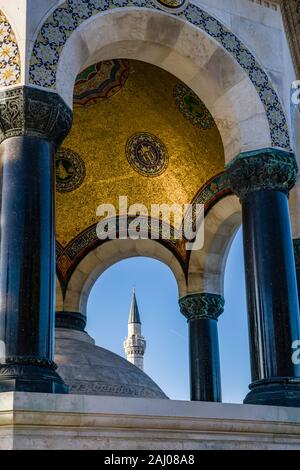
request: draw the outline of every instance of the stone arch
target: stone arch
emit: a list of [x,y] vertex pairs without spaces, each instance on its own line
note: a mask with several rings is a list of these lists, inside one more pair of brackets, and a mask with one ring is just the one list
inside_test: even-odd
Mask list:
[[[77,74],[82,68],[94,62],[119,57],[143,60],[163,68],[176,76],[192,88],[205,103],[215,119],[222,137],[227,162],[241,152],[272,146],[290,149],[288,128],[283,109],[268,77],[249,50],[242,44],[240,40],[217,20],[193,4],[189,4],[181,14],[170,15],[162,11],[148,0],[141,0],[129,8],[126,0],[94,0],[88,5],[81,1],[63,3],[49,16],[41,29],[34,45],[29,70],[30,84],[55,90],[71,105],[73,85]],[[58,31],[58,24],[65,25]],[[242,94],[244,100],[239,99]]]
[[238,198],[233,195],[224,197],[213,206],[205,217],[204,236],[204,247],[200,250],[191,252],[188,269],[188,294],[205,292],[224,296],[224,282],[225,268],[228,254],[235,235],[242,222],[241,217],[241,207]]
[[57,298],[56,311],[64,311],[79,312],[83,315],[86,315],[86,307],[89,294],[95,282],[104,271],[117,262],[130,257],[149,257],[160,261],[169,267],[173,273],[177,283],[179,296],[180,298],[186,294],[186,281],[183,269],[179,261],[171,251],[160,243],[153,240],[147,239],[132,240],[128,239],[124,240],[118,239],[109,241],[91,250],[76,267],[72,275],[68,284],[63,302],[59,303],[62,299],[58,294]]
[[16,37],[13,29],[9,21],[4,12],[0,9],[0,42],[1,46],[0,51],[0,88],[4,88],[13,85],[19,84],[21,80],[21,62],[19,49]]

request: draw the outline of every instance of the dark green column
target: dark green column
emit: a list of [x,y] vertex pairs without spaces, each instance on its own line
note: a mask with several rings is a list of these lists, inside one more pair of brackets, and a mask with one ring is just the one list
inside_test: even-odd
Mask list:
[[297,174],[297,165],[293,154],[273,149],[266,149],[239,155],[228,167],[228,175],[232,190],[240,199],[242,206],[245,267],[252,380],[249,393],[245,399],[245,403],[288,406],[300,406],[300,365],[293,362],[293,342],[300,339],[300,323],[297,286],[288,204],[288,193],[295,183]]
[[219,316],[224,311],[224,300],[223,296],[207,293],[187,295],[179,300],[181,312],[187,319],[189,330],[189,351],[190,373],[190,388],[191,400],[198,401],[221,402],[221,388],[218,331],[217,321]]
[[0,94],[0,156],[1,160],[0,179],[1,202],[0,279],[0,391],[17,391],[67,393],[67,387],[57,373],[53,357],[54,325],[55,239],[55,206],[54,202],[55,188],[54,157],[57,146],[70,129],[72,113],[57,94],[26,87],[20,87]]

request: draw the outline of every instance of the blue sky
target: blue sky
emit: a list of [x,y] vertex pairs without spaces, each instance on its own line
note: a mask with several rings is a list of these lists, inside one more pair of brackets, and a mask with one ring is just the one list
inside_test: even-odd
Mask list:
[[[94,338],[97,344],[124,357],[123,341],[127,333],[127,323],[131,298],[132,288],[135,287],[142,321],[143,333],[147,342],[145,357],[145,372],[152,377],[170,398],[184,400],[189,398],[188,343],[186,319],[181,315],[178,305],[178,298],[176,281],[170,269],[161,262],[147,258],[132,258],[117,263],[104,272],[94,285],[88,301],[88,317],[87,330]],[[244,278],[244,273],[241,230],[239,231],[232,245],[226,266],[225,287],[225,310],[219,321],[219,336],[221,363],[223,402],[241,402],[247,393],[250,380],[250,372]]]

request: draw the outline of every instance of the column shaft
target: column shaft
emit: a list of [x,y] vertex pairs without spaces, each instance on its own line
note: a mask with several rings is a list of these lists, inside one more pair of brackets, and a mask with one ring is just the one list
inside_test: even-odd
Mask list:
[[191,390],[190,389],[191,400],[200,401],[221,402],[221,389],[220,366],[218,338],[218,329],[216,320],[208,319],[196,319],[189,321],[190,378]]
[[224,306],[224,298],[220,295],[207,293],[189,294],[179,301],[181,312],[188,320],[189,330],[189,353],[190,375],[190,392],[191,400],[198,401],[202,401],[221,402],[221,390],[220,367],[218,336],[218,328],[217,323],[219,315],[223,312]]
[[53,360],[53,347],[51,333],[53,326],[53,309],[54,289],[53,284],[55,269],[54,227],[53,154],[52,145],[46,141],[32,137],[14,137],[5,141],[2,145],[1,157],[1,235],[0,258],[0,341],[5,345],[4,358],[19,356],[33,356]]
[[0,93],[1,112],[0,117],[0,192],[1,196],[0,259],[0,391],[17,391],[67,393],[67,387],[57,373],[53,360],[54,322],[55,241],[54,186],[54,153],[57,145],[67,133],[71,125],[71,112],[56,94],[24,87]]
[[293,362],[293,342],[300,339],[300,323],[297,286],[288,204],[288,192],[296,181],[297,167],[293,154],[273,149],[268,149],[242,155],[229,165],[229,178],[233,190],[240,198],[242,204],[244,249],[250,347],[252,382],[249,387],[250,391],[245,399],[245,403],[287,406],[300,406],[300,364]]
[[287,196],[280,191],[260,191],[249,194],[243,202],[243,227],[245,262],[251,353],[252,381],[282,377],[300,377],[300,366],[292,363],[292,344],[294,340],[300,338],[299,312],[293,250],[292,246],[288,207]]

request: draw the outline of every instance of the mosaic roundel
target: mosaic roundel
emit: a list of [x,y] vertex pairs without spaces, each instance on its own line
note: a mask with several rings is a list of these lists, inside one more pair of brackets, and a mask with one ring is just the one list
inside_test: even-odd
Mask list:
[[161,5],[166,8],[172,10],[177,10],[182,8],[187,5],[188,2],[185,0],[156,0],[159,5]]
[[212,116],[204,104],[192,90],[188,87],[182,84],[180,84],[174,87],[174,96],[176,104],[181,113],[195,126],[200,128],[204,130],[210,129],[215,125],[214,120]]
[[126,60],[116,60],[108,60],[90,66],[81,72],[77,77],[75,83],[73,100],[75,107],[82,106],[88,106],[96,103],[97,101],[109,98],[115,94],[124,86],[129,74],[129,62]]
[[86,172],[84,163],[80,156],[76,153],[69,149],[65,148],[61,148],[61,149],[57,151],[55,160],[56,168],[56,190],[59,192],[70,192],[80,187],[85,177]]
[[169,158],[167,150],[163,142],[154,135],[153,134],[142,132],[144,133],[134,133],[128,140],[126,146],[126,152],[127,158],[131,166],[139,173],[145,176],[152,177],[161,175],[166,169],[168,165]]

